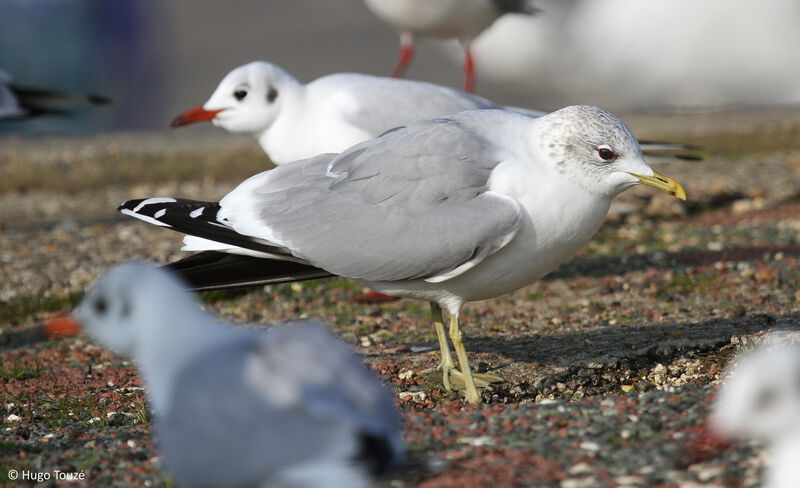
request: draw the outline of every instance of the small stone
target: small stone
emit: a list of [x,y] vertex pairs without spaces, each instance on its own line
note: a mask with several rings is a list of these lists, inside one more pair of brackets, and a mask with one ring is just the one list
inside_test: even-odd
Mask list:
[[493,438],[489,436],[474,436],[476,437],[469,436],[460,437],[457,442],[460,444],[464,444],[476,447],[486,446],[490,446],[494,444]]
[[746,309],[741,305],[735,305],[730,311],[729,315],[733,318],[737,318],[742,317],[746,315]]
[[402,392],[398,393],[398,397],[402,400],[410,400],[416,403],[421,403],[427,400],[427,393],[420,391],[414,392],[408,391],[406,392]]
[[567,472],[572,476],[582,476],[595,473],[595,470],[589,464],[585,463],[578,463],[569,468]]
[[6,417],[6,422],[17,422],[21,421],[21,417],[15,414],[11,414]]
[[106,415],[107,426],[121,426],[125,425],[127,420],[126,415],[118,412],[108,412]]
[[128,440],[126,443],[127,446],[132,449],[136,447],[136,444],[134,440]]
[[591,441],[585,441],[580,443],[580,448],[591,452],[595,452],[599,451],[601,447],[598,443]]
[[698,480],[705,483],[719,477],[723,474],[725,470],[724,466],[717,465],[719,466],[711,466],[703,467],[697,470],[696,475]]
[[637,475],[625,475],[614,478],[616,484],[621,487],[628,486],[643,486],[647,483],[644,477]]
[[414,374],[413,370],[403,370],[398,374],[398,378],[402,380],[406,380],[411,378]]
[[560,482],[560,488],[593,488],[599,486],[596,479],[592,477],[580,479],[567,479]]

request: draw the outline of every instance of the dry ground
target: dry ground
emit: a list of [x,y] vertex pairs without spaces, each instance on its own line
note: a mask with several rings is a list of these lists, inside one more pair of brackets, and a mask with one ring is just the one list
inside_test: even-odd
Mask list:
[[[624,117],[640,137],[686,141],[704,146],[704,162],[651,160],[653,166],[684,184],[690,199],[685,205],[643,188],[628,192],[617,200],[609,220],[588,247],[544,280],[502,298],[467,305],[462,320],[472,361],[478,368],[504,377],[508,382],[483,392],[485,405],[469,406],[439,388],[437,375],[425,372],[437,363],[435,338],[425,304],[407,300],[368,306],[347,301],[362,290],[348,280],[330,279],[237,292],[203,294],[205,308],[234,322],[263,324],[297,316],[322,317],[395,389],[406,419],[412,465],[385,482],[387,486],[586,486],[756,486],[765,457],[760,445],[741,443],[714,450],[704,449],[704,422],[721,370],[736,350],[771,330],[800,328],[800,110],[782,109],[709,113],[635,114]],[[142,387],[131,364],[80,338],[56,342],[40,342],[36,328],[47,318],[76,304],[84,288],[107,267],[123,260],[142,259],[162,263],[179,257],[180,235],[116,215],[116,205],[129,198],[164,195],[211,199],[221,196],[243,178],[269,165],[254,143],[209,131],[176,136],[114,135],[85,139],[3,140],[0,144],[0,463],[0,482],[15,485],[8,472],[84,472],[88,486],[168,486],[151,438]]]

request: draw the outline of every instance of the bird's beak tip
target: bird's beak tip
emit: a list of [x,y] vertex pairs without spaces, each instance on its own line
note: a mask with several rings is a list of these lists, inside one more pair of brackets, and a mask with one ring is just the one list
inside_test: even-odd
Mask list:
[[681,200],[686,201],[687,197],[684,189],[678,182],[671,178],[654,171],[654,176],[645,176],[633,173],[629,173],[640,181],[640,183],[649,186],[656,188]]
[[171,129],[203,121],[210,120],[216,117],[216,115],[225,109],[213,110],[207,110],[200,106],[184,112],[173,119],[170,124]]
[[75,318],[70,315],[65,314],[61,314],[52,318],[45,323],[42,334],[46,340],[52,340],[79,335],[81,332],[83,327]]

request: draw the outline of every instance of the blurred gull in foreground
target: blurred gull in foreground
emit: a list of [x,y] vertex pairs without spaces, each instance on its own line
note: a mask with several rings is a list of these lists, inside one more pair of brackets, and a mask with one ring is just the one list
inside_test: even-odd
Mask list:
[[[307,84],[301,83],[280,67],[264,61],[255,61],[236,68],[226,75],[203,106],[186,111],[172,121],[173,128],[207,120],[231,132],[250,134],[256,137],[264,151],[276,165],[312,157],[324,153],[338,153],[358,143],[373,139],[388,130],[419,120],[429,119],[475,109],[500,109],[511,110],[533,116],[542,116],[544,112],[499,106],[487,99],[435,84],[352,73],[339,73],[323,76]],[[655,142],[642,142],[644,149],[656,152],[666,151],[665,155],[680,154],[688,146]]]
[[[133,357],[147,387],[148,399],[153,410],[159,451],[180,486],[370,487],[372,475],[398,464],[404,456],[401,438],[401,422],[390,395],[345,345],[334,339],[323,325],[308,322],[280,325],[264,332],[228,327],[205,314],[170,272],[144,264],[133,263],[119,266],[99,279],[73,314],[75,319],[86,332],[110,349]],[[67,325],[61,320],[57,332],[63,335]]]
[[[207,251],[175,263],[172,267],[197,288],[229,287],[312,278],[334,274],[354,278],[380,292],[430,301],[440,347],[444,386],[452,389],[451,378],[465,385],[469,402],[479,401],[458,320],[463,303],[507,294],[544,276],[584,246],[602,224],[613,198],[627,188],[643,183],[685,200],[684,190],[673,180],[657,173],[646,163],[635,137],[619,119],[595,107],[574,105],[537,119],[505,110],[476,110],[428,121],[419,121],[353,147],[340,154],[324,154],[252,176],[217,203],[168,198],[127,201],[119,207],[122,213],[187,234],[184,250]],[[450,312],[450,334],[461,368],[455,370],[442,321],[442,308]],[[500,379],[492,375],[476,375],[478,387]]]
[[764,478],[765,488],[795,488],[800,482],[800,344],[783,344],[761,346],[744,354],[734,362],[725,375],[712,416],[712,426],[725,435],[734,437],[756,439],[766,443],[770,457]]
[[415,38],[421,36],[458,39],[463,46],[464,56],[464,92],[473,93],[475,86],[475,69],[470,47],[471,41],[500,17],[508,13],[533,14],[536,10],[532,5],[530,0],[365,0],[367,7],[379,18],[392,26],[400,32],[401,48],[397,65],[391,76],[402,78],[413,57]]

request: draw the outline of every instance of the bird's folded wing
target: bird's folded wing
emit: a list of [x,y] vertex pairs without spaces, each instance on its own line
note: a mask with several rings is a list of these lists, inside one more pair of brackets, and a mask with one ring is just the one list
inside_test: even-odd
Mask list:
[[492,170],[506,157],[491,143],[469,129],[458,116],[415,123],[403,129],[386,133],[377,140],[354,146],[334,159],[319,157],[282,166],[251,177],[221,200],[217,219],[240,234],[265,241],[291,250],[293,254],[313,265],[338,275],[375,281],[425,278],[452,277],[468,269],[507,244],[520,227],[522,210],[514,199],[486,190]]
[[375,136],[393,128],[406,125],[417,120],[426,120],[467,110],[494,108],[500,108],[485,98],[435,84],[419,81],[402,80],[348,73],[340,73],[324,77],[312,83],[311,89],[319,83],[321,90],[325,89],[327,101],[331,99],[331,93],[340,98],[335,101],[341,109],[343,118],[349,123]]
[[[179,482],[189,486],[255,486],[264,479],[289,466],[341,451],[339,458],[347,456],[358,457],[358,447],[352,444],[359,431],[333,416],[320,416],[307,408],[305,398],[298,396],[292,404],[282,403],[290,393],[279,391],[263,391],[251,376],[273,378],[263,373],[264,368],[253,368],[252,364],[270,363],[270,359],[263,357],[257,341],[243,340],[209,351],[196,361],[189,363],[176,382],[169,406],[157,421],[160,449]],[[296,378],[285,379],[276,377],[272,384],[297,386]],[[282,375],[285,370],[281,369],[275,375]]]

